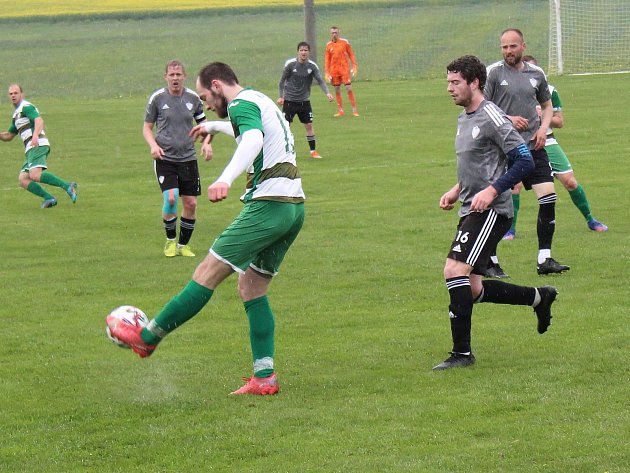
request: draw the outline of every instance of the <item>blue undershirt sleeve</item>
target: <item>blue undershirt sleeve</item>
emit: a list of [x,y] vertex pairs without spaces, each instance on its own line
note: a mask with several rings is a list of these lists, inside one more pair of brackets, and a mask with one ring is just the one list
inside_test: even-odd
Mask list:
[[509,170],[492,184],[498,194],[501,194],[507,190],[510,189],[527,177],[534,170],[534,165],[533,158],[526,144],[521,144],[507,153],[509,163],[508,166]]

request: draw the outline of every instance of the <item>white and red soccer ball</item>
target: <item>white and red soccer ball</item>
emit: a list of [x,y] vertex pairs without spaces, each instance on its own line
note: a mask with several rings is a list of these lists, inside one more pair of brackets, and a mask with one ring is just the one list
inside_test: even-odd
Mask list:
[[[121,306],[111,311],[107,318],[108,319],[115,318],[124,323],[138,327],[145,327],[149,321],[145,313],[140,309],[136,307],[128,305]],[[116,345],[123,348],[129,348],[129,346],[112,335],[108,325],[106,331],[108,338]]]

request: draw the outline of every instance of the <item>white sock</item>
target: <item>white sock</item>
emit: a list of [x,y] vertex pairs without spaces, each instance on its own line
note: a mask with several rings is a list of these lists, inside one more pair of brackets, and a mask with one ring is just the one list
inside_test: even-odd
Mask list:
[[551,257],[551,250],[549,249],[540,249],[538,255],[538,263],[540,264],[544,263],[546,259]]

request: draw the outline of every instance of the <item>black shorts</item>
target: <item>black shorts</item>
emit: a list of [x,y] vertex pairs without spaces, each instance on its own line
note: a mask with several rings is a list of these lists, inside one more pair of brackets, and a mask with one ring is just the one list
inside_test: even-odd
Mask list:
[[485,273],[491,253],[504,235],[511,227],[512,219],[498,214],[491,209],[484,212],[473,212],[461,218],[458,224],[457,231],[448,254],[448,258],[465,263],[473,267],[472,273],[481,275]]
[[282,110],[285,116],[286,120],[292,124],[293,118],[297,113],[299,119],[301,123],[312,123],[313,119],[313,113],[310,101],[297,102],[287,101],[285,100],[283,104],[283,108]]
[[197,161],[193,160],[184,162],[177,162],[162,160],[154,160],[154,166],[155,174],[162,191],[178,188],[180,195],[191,196],[198,196],[201,194],[200,185],[200,179]]
[[544,148],[539,150],[530,150],[535,165],[534,170],[522,181],[526,190],[530,190],[533,185],[549,182],[554,182],[551,165],[550,164],[547,153]]

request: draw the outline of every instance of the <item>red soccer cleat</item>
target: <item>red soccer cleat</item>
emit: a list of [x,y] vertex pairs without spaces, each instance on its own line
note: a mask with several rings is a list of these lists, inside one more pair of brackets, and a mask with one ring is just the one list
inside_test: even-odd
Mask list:
[[231,393],[231,395],[241,395],[245,394],[260,395],[273,395],[279,393],[279,387],[276,375],[275,372],[272,376],[265,378],[260,378],[254,377],[242,379],[247,383],[237,390]]
[[140,335],[142,331],[143,327],[129,324],[116,317],[110,315],[106,317],[107,331],[110,338],[115,338],[119,342],[129,347],[142,358],[150,356],[158,345],[150,345],[143,341]]

